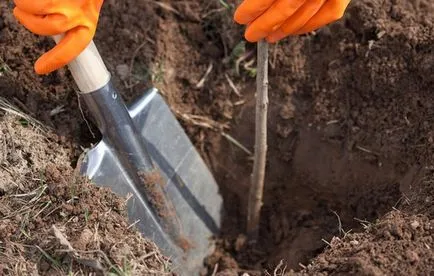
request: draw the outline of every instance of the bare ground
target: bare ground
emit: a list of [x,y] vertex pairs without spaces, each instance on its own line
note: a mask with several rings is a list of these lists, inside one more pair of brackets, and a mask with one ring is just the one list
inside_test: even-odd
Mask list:
[[[433,2],[425,0],[361,0],[352,2],[344,19],[313,34],[291,38],[270,48],[270,84],[269,149],[265,195],[259,242],[255,245],[246,244],[243,239],[246,211],[246,197],[252,165],[254,122],[255,45],[242,43],[242,28],[233,24],[231,18],[235,1],[163,1],[159,2],[113,1],[107,0],[104,5],[100,27],[95,39],[119,89],[129,102],[153,84],[158,87],[213,171],[220,185],[228,212],[217,251],[205,261],[208,275],[216,275],[269,274],[283,275],[282,268],[288,273],[308,275],[381,275],[388,274],[429,275],[434,272],[432,257],[433,239],[433,126],[434,49]],[[67,71],[63,70],[45,77],[35,76],[32,67],[35,58],[52,45],[49,39],[32,36],[11,18],[9,5],[1,2],[0,53],[1,61],[0,94],[51,129],[50,141],[59,147],[45,148],[48,152],[38,163],[41,169],[50,168],[50,158],[64,158],[52,172],[59,171],[67,183],[73,180],[72,173],[82,149],[98,141],[98,133],[93,125],[88,126],[79,108],[74,85]],[[19,155],[17,169],[25,164],[36,173],[38,164],[26,164],[27,155]],[[6,177],[3,186],[13,187],[11,180],[21,184],[22,174]],[[42,253],[35,251],[26,260],[42,257]],[[60,190],[51,195],[69,201]],[[29,193],[38,187],[33,184],[22,193]],[[24,127],[19,123],[12,127],[16,132]],[[16,224],[6,233],[18,233]],[[46,224],[44,229],[51,232],[52,224]],[[5,146],[11,152],[13,143]],[[55,116],[51,115],[54,110],[61,110]],[[33,148],[26,154],[34,155]]]

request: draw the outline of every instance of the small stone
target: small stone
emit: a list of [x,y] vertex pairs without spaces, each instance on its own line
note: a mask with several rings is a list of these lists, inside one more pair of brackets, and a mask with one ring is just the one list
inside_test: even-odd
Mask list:
[[129,74],[129,69],[128,65],[124,64],[119,64],[121,65],[116,66],[116,71],[121,80],[126,80]]
[[224,256],[220,259],[219,266],[221,269],[225,269],[238,270],[239,266],[237,262],[232,257],[228,256]]
[[330,242],[331,247],[333,247],[337,245],[341,242],[341,239],[338,237],[333,237],[331,241]]
[[245,244],[247,240],[247,237],[245,235],[241,234],[237,237],[237,238],[235,242],[235,249],[237,252],[241,251]]
[[352,240],[351,242],[350,240],[350,244],[354,246],[360,245],[358,244],[360,243],[356,240]]
[[420,225],[418,221],[414,221],[411,223],[411,227],[414,229],[417,229]]
[[39,270],[45,272],[49,270],[50,268],[50,264],[44,260],[42,260],[39,264]]
[[318,256],[316,262],[319,264],[324,265],[324,266],[328,264],[328,263],[324,256]]
[[287,138],[292,132],[293,130],[292,126],[283,126],[279,124],[277,126],[277,134],[283,138]]
[[294,108],[292,104],[289,103],[285,105],[281,108],[279,115],[281,116],[281,118],[286,120],[290,119],[294,117]]
[[406,254],[407,259],[411,262],[409,263],[417,263],[419,261],[419,257],[417,253],[413,251],[407,251]]
[[80,236],[76,242],[75,240],[74,247],[75,248],[79,250],[86,250],[87,248],[87,247],[92,240],[93,235],[92,231],[87,228],[85,228],[80,235]]
[[383,30],[377,33],[377,38],[379,39],[385,35],[386,33],[387,32]]
[[12,151],[7,154],[7,161],[9,161],[10,165],[17,165],[22,158],[21,155],[21,151]]

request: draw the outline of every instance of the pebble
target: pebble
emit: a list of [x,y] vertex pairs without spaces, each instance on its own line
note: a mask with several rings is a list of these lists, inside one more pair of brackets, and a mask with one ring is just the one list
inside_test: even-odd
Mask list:
[[418,221],[414,221],[411,223],[411,227],[414,229],[417,229],[419,226],[420,225]]
[[125,64],[121,64],[117,66],[116,67],[116,71],[121,80],[126,80],[129,74],[129,66]]
[[406,256],[408,260],[412,263],[416,263],[419,262],[420,259],[417,253],[413,251],[410,250],[406,252]]
[[235,249],[237,252],[241,251],[245,244],[247,240],[247,237],[246,236],[241,234],[241,235],[238,236],[235,243]]
[[354,246],[360,245],[358,244],[360,243],[356,240],[352,240],[351,242],[350,240],[350,244]]

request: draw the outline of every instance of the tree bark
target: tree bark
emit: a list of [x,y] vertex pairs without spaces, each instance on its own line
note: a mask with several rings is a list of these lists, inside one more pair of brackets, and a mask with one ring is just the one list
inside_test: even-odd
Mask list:
[[256,97],[255,133],[255,145],[254,162],[251,185],[249,193],[247,227],[247,233],[250,239],[256,240],[258,238],[260,215],[263,202],[263,193],[267,151],[267,124],[268,102],[268,44],[264,39],[258,42],[257,56]]

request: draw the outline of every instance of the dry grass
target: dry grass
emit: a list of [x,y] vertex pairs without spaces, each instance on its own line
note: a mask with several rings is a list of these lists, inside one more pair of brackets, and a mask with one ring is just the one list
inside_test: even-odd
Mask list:
[[2,115],[0,118],[0,130],[2,134],[0,138],[0,191],[6,192],[11,189],[25,191],[29,181],[36,181],[40,177],[34,172],[42,170],[44,163],[42,161],[60,162],[66,159],[66,151],[60,148],[60,147],[54,151],[48,140],[48,128],[44,127],[40,122],[29,116],[16,107],[12,105],[5,99],[0,97],[0,111]]
[[74,175],[74,169],[69,165],[68,148],[64,148],[51,139],[53,134],[47,128],[0,97],[0,271],[6,275],[39,275],[44,274],[67,275],[88,275],[95,272],[116,275],[170,275],[170,260],[162,256],[155,244],[143,238],[128,222],[125,215],[125,199],[118,198],[109,191],[98,188],[87,181]]

